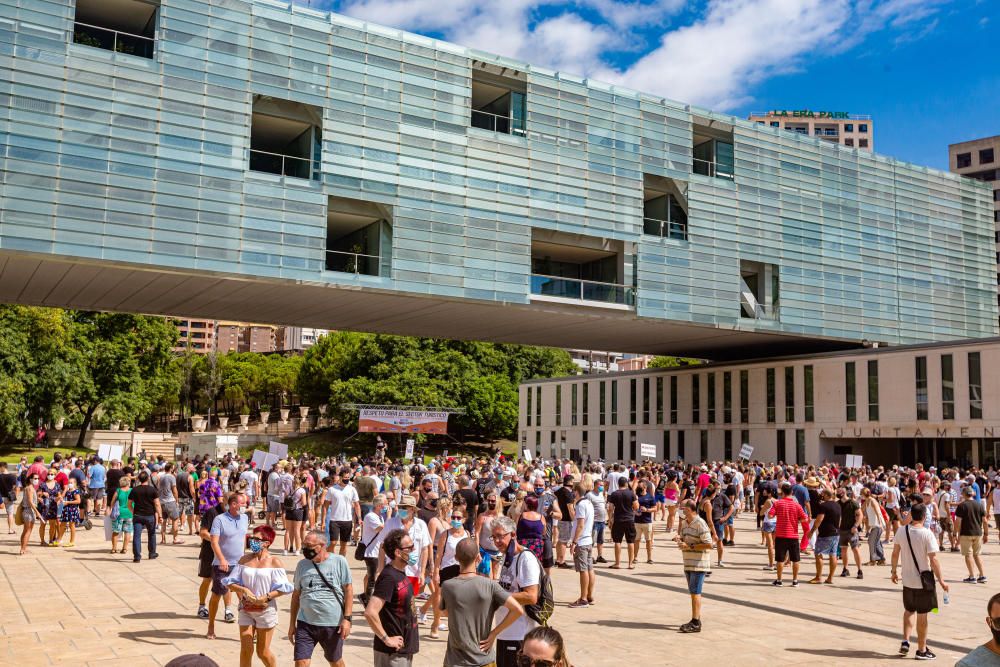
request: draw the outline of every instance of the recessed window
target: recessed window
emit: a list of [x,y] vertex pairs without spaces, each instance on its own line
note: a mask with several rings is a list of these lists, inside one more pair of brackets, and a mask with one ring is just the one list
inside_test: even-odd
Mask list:
[[971,158],[971,153],[961,153],[956,155],[956,168],[965,168],[971,166],[972,163]]
[[849,147],[853,147],[854,145],[854,139],[852,138],[846,138],[845,141],[845,145]]
[[471,88],[471,127],[482,129],[504,134],[525,135],[526,125],[526,74],[503,67],[478,61],[473,61]]
[[646,174],[644,178],[643,229],[644,234],[683,241],[687,239],[686,184],[668,178]]
[[139,0],[77,0],[75,10],[73,39],[74,43],[124,54],[153,59],[155,51],[155,39],[159,6],[159,2]]
[[866,124],[859,124],[858,127],[858,132],[861,133],[867,133],[868,131],[868,125]]
[[325,269],[331,271],[376,276],[388,276],[390,272],[389,262],[391,253],[392,225],[392,212],[389,206],[366,201],[330,196],[328,200],[327,219],[327,243]]
[[869,145],[869,140],[863,138],[858,140],[858,146],[861,148],[867,148]]
[[979,150],[979,164],[989,164],[994,162],[994,150],[995,149],[991,148]]
[[735,168],[734,145],[734,138],[732,126],[721,124],[715,121],[695,119],[693,126],[693,158],[692,171],[696,174],[730,180],[734,179]]
[[772,127],[776,128],[780,127],[780,122],[775,121],[771,121],[773,122],[770,122],[770,127]]
[[249,164],[249,170],[305,179],[319,180],[322,145],[322,113],[319,107],[262,95],[255,95],[253,102]]
[[853,132],[854,130],[853,123],[847,123],[845,124],[844,125],[844,131],[847,132]]
[[779,315],[779,266],[772,264],[743,260],[740,264],[740,315],[744,318],[777,320]]

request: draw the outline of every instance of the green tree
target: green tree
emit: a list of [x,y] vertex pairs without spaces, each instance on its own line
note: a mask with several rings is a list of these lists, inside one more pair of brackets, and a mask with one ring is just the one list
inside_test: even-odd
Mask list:
[[648,368],[670,368],[697,365],[704,363],[703,361],[698,359],[667,356],[656,356],[648,363]]

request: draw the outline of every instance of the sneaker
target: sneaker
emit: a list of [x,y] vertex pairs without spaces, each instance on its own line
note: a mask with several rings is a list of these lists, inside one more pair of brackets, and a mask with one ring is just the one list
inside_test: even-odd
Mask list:
[[586,600],[582,599],[578,599],[567,606],[570,608],[577,608],[586,607],[590,605]]
[[905,640],[901,642],[899,650],[899,655],[904,656],[908,654],[910,647],[910,642]]
[[979,576],[977,579],[977,583],[984,584],[988,583],[987,582],[987,578],[984,576]]
[[768,565],[761,568],[764,571],[770,571],[772,570],[772,566]]
[[782,581],[778,580],[776,580],[772,582],[772,585],[778,587],[783,586]]
[[864,578],[863,576],[863,572],[860,570],[858,570],[856,577],[856,578],[860,580]]
[[607,563],[608,561],[602,556],[598,556],[596,560],[594,561],[597,563]]
[[845,568],[841,573],[840,576],[843,577],[849,577],[850,575],[849,570]]
[[419,616],[418,620],[420,624],[426,624],[428,620],[428,613],[424,612],[425,613],[420,613]]
[[441,622],[438,626],[438,631],[447,631],[448,627],[447,623],[443,622]]
[[962,580],[964,584],[965,583],[969,583],[973,584],[977,583],[977,581],[976,577],[971,576]]
[[717,567],[721,568],[725,568],[728,566],[722,561],[718,561],[716,565]]
[[798,587],[799,583],[798,580],[792,580],[792,584],[791,582],[792,587]]
[[197,612],[197,615],[199,618],[206,619],[209,617],[209,612],[207,607],[203,605],[199,605]]
[[918,650],[915,654],[915,659],[920,660],[932,660],[936,658],[936,654],[935,654],[928,648],[926,648],[922,651]]
[[289,549],[284,549],[283,551],[283,555],[287,556],[291,555]]
[[231,610],[227,609],[224,615],[224,621],[227,623],[233,623],[235,620],[235,614]]
[[682,633],[697,633],[701,631],[701,623],[692,621],[680,626],[679,631]]

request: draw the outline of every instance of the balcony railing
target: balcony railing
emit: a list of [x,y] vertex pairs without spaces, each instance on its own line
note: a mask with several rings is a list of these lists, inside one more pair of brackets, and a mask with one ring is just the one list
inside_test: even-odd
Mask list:
[[644,218],[644,233],[650,235],[658,236],[678,240],[687,240],[687,223],[677,222],[669,220],[663,220],[652,218]]
[[313,174],[313,161],[307,158],[250,149],[249,170],[305,179],[311,179]]
[[74,26],[74,42],[78,44],[151,59],[154,55],[156,41],[152,38],[78,22]]
[[535,295],[609,304],[634,306],[635,300],[635,291],[632,286],[568,278],[563,278],[538,274],[531,274],[531,293]]
[[340,251],[327,250],[326,255],[326,270],[361,275],[378,276],[381,259],[379,255],[373,255]]
[[503,116],[479,110],[472,110],[471,115],[471,126],[477,128],[494,132],[524,136],[525,134],[524,121],[507,116]]
[[697,158],[693,158],[693,171],[695,174],[732,180],[734,179],[733,167],[729,165],[720,165],[715,162],[703,160]]

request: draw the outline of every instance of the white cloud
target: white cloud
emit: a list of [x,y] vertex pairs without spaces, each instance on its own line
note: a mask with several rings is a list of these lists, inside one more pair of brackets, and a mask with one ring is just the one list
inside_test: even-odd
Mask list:
[[[810,57],[819,58],[853,48],[880,31],[893,31],[896,43],[919,40],[937,27],[935,15],[952,0],[708,0],[705,5],[689,0],[325,0],[312,2],[361,19],[418,32],[431,33],[469,47],[576,74],[593,77],[678,100],[726,110],[750,100],[755,86],[768,78],[804,67]],[[654,47],[629,64],[616,66],[623,54],[644,50],[651,35]],[[688,8],[685,25],[671,25]]]

